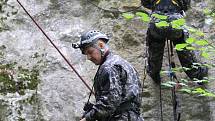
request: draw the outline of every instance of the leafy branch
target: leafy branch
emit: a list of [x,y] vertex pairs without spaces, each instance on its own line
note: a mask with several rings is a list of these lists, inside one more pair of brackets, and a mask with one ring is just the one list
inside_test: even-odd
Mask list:
[[[180,30],[186,29],[195,37],[189,37],[185,42],[185,43],[178,44],[174,47],[177,51],[188,50],[194,51],[193,50],[201,52],[201,56],[205,58],[206,59],[210,59],[210,58],[215,51],[215,47],[212,42],[210,44],[208,40],[204,39],[196,39],[199,38],[203,38],[205,35],[205,33],[199,30],[192,27],[186,25],[186,19],[182,18],[176,20],[168,21],[168,16],[156,14],[152,14],[151,17],[149,15],[142,12],[138,12],[135,14],[129,13],[125,13],[122,15],[125,19],[129,21],[136,17],[137,18],[139,18],[142,22],[146,22],[149,23],[152,17],[153,21],[154,20],[156,27],[161,28],[170,27],[174,29],[182,29]],[[182,92],[190,94],[196,94],[200,96],[214,97],[215,99],[215,94],[205,89],[200,88],[196,88],[190,87],[188,83],[190,83],[187,79],[183,79],[178,83],[170,81],[163,83],[162,82],[162,86],[170,88],[172,88],[177,85],[181,86],[180,92]],[[207,64],[193,63],[192,68],[197,68],[201,66],[205,66],[209,68],[215,67],[215,64]],[[193,83],[202,84],[211,82],[209,81],[214,79],[205,78],[202,80],[194,79]],[[170,71],[175,72],[180,72],[192,69],[190,68],[181,67],[179,68],[174,68]],[[204,9],[205,14],[212,16],[212,17],[215,16],[215,13],[205,9],[205,11]],[[161,71],[161,73],[169,73],[169,71]]]

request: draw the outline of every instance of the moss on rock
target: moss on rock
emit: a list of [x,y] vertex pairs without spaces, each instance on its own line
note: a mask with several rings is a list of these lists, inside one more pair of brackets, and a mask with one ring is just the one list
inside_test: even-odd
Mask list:
[[[18,67],[18,70],[14,68],[14,64],[3,64],[5,65],[0,65],[0,93],[4,94],[9,93],[13,93],[17,92],[21,95],[24,95],[26,89],[32,90],[36,90],[37,87],[40,81],[38,77],[39,75],[39,71],[35,69],[29,70],[22,67]],[[17,79],[14,79],[14,76],[17,75]]]

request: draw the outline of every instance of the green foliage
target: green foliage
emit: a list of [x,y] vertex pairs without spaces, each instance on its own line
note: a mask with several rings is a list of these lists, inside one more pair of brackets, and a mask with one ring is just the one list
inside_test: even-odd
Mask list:
[[208,52],[204,51],[201,53],[201,56],[207,59],[209,59],[210,55]]
[[161,21],[157,23],[155,23],[156,26],[160,28],[161,27],[168,27],[169,25],[169,23],[165,21]]
[[211,12],[212,11],[207,8],[205,8],[204,10],[203,8],[203,13],[206,15],[210,15]]
[[196,43],[195,44],[202,46],[208,45],[208,42],[205,40],[198,40],[194,42]]
[[167,82],[165,83],[161,83],[162,86],[171,88],[175,85],[173,85]]
[[128,13],[123,13],[122,15],[126,20],[130,20],[134,18],[135,17],[140,17],[140,19],[144,22],[149,22],[150,20],[150,18],[148,14],[141,12],[137,12],[136,14]]
[[198,80],[192,82],[196,83],[209,83],[209,80],[204,79],[202,80]]
[[191,94],[192,90],[187,88],[183,88],[178,91],[183,92],[190,94]]
[[181,29],[182,26],[185,25],[185,19],[181,18],[182,19],[175,20],[171,22],[172,26],[172,28],[179,29]]
[[191,44],[195,42],[197,40],[195,39],[190,37],[190,39],[189,37],[186,41],[186,43]]
[[[175,47],[176,50],[181,51],[185,49],[190,50],[197,50],[201,51],[201,56],[207,59],[209,59],[210,56],[209,51],[209,49],[208,51],[210,45],[209,45],[208,41],[203,39],[204,40],[198,40],[192,37],[188,38],[186,41],[186,43],[181,44],[177,44]],[[212,48],[213,50],[215,49],[213,48]],[[198,45],[198,49],[197,47]],[[194,45],[196,46],[193,46]]]
[[[188,50],[195,50],[200,52],[202,57],[206,59],[210,59],[210,57],[215,51],[215,46],[211,43],[208,42],[208,40],[204,39],[205,33],[200,30],[186,25],[186,22],[184,18],[178,19],[179,20],[168,21],[168,16],[156,14],[152,14],[151,16],[157,19],[156,23],[155,23],[157,27],[165,28],[170,27],[174,28],[175,29],[187,29],[192,36],[185,41],[185,43],[178,44],[174,47],[177,51]],[[211,97],[215,97],[215,94],[212,93],[204,89],[200,88],[194,88],[190,86],[189,85],[190,81],[186,79],[182,79],[177,83],[169,81],[162,83],[162,87],[172,88],[177,85],[179,85],[183,87],[178,91],[185,93],[191,94],[192,95],[196,94],[195,95]],[[138,17],[139,17],[141,21],[145,22],[149,22],[150,18],[148,14],[142,12],[138,12],[134,15],[135,14],[125,14],[121,15],[127,20],[130,20],[137,16]],[[173,68],[171,71],[177,73],[175,72],[180,72],[190,70],[194,68],[198,69],[201,66],[205,66],[209,68],[215,67],[215,64],[207,64],[193,63],[193,64],[191,68],[181,67],[177,68]],[[203,10],[203,11],[205,15],[211,17],[215,16],[214,10],[206,9]],[[212,80],[215,80],[210,78],[206,78],[202,80],[195,80],[192,82],[197,84],[200,83],[209,83],[211,79]],[[169,74],[169,71],[161,71],[161,74]]]
[[148,14],[141,12],[137,12],[136,15],[141,17],[141,20],[144,22],[149,22],[150,20],[150,18]]
[[161,20],[166,20],[167,18],[167,16],[158,14],[152,14],[151,16]]
[[[38,70],[32,69],[34,70],[23,69],[25,68],[19,67],[17,71],[14,67],[15,64],[6,64],[4,65],[0,65],[0,93],[5,94],[9,93],[13,93],[17,92],[21,95],[24,95],[26,89],[35,90],[37,87],[40,81],[38,77],[39,75],[39,74]],[[17,79],[15,82],[14,75],[15,74],[17,74]]]
[[123,13],[122,15],[126,20],[130,20],[134,18],[134,14],[128,13]]
[[207,90],[200,88],[190,89],[192,88],[183,88],[178,91],[183,92],[190,94],[194,94],[200,96],[213,97],[215,98],[215,95]]
[[191,33],[197,36],[202,37],[205,35],[202,31],[195,29],[195,28],[184,25],[185,28]]
[[18,74],[18,78],[20,82],[18,86],[20,86],[20,90],[25,89],[35,90],[37,87],[40,81],[38,78],[39,74],[38,70],[31,70],[31,71],[27,69],[25,69],[21,67],[18,68],[19,73]]
[[195,50],[196,50],[196,48],[191,46],[187,46],[186,49],[188,50],[192,50],[190,51]]
[[178,44],[175,46],[176,50],[180,51],[185,50],[183,49],[189,45],[190,44],[184,43],[182,44]]

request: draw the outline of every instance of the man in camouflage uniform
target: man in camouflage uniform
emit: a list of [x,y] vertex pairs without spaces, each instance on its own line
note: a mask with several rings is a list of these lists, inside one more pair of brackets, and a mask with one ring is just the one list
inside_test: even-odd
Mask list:
[[[188,31],[184,28],[185,29],[175,29],[170,26],[160,28],[156,27],[155,23],[157,23],[161,21],[159,19],[152,16],[151,19],[147,33],[146,41],[147,41],[148,50],[149,54],[148,61],[148,66],[147,71],[150,76],[155,82],[159,84],[161,80],[160,76],[160,72],[162,65],[162,61],[164,52],[165,42],[167,40],[171,40],[175,46],[177,44],[185,43],[185,41],[188,37],[189,35]],[[152,14],[156,14],[163,15],[167,16],[167,22],[170,22],[184,17],[184,11],[186,11],[190,6],[190,0],[141,0],[142,5],[147,8],[151,10],[152,10]],[[185,72],[191,79],[196,78],[201,80],[205,76],[207,76],[208,71],[209,70],[205,67],[192,68],[192,64],[198,62],[193,51],[187,50],[186,49],[181,51],[177,51],[178,56],[182,66],[188,68],[190,68],[190,70],[186,70]]]
[[96,103],[90,106],[85,113],[81,120],[82,121],[143,121],[143,119],[140,115],[140,107],[141,99],[140,95],[141,91],[141,86],[138,74],[132,65],[117,55],[112,54],[109,49],[107,45],[109,38],[104,34],[98,31],[90,31],[85,33],[81,36],[81,40],[80,44],[74,44],[73,47],[76,48],[80,48],[83,54],[85,54],[89,60],[95,64],[100,66],[99,67],[94,79],[94,89],[95,93]]

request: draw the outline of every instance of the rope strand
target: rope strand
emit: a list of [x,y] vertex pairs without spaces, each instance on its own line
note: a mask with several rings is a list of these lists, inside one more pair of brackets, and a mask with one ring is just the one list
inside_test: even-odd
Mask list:
[[[174,72],[172,72],[172,69],[175,65],[174,61],[173,63],[173,59],[172,57],[174,56],[173,51],[172,41],[171,40],[167,40],[166,38],[168,53],[169,69],[169,73],[170,81],[174,81],[174,78],[177,82],[178,81],[176,76]],[[177,114],[177,109],[178,103],[176,94],[175,90],[175,86],[173,86],[172,91],[172,97],[173,109],[173,113],[174,121],[180,121],[180,113]]]
[[54,47],[63,58],[66,62],[72,69],[81,80],[90,91],[94,93],[86,82],[80,75],[77,71],[68,60],[59,49],[53,42],[45,32],[34,19],[25,8],[21,3],[19,0],[16,1],[19,3],[19,4],[23,9],[26,13],[31,19],[35,24],[41,31],[49,41]]

